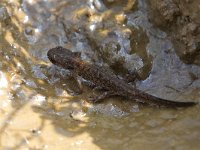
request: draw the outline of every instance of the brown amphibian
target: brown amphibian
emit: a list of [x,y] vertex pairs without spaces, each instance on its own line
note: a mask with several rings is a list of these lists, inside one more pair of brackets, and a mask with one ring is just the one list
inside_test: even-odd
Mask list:
[[57,47],[49,50],[47,55],[49,59],[52,63],[65,69],[68,69],[74,72],[74,74],[80,76],[85,79],[93,83],[98,87],[100,87],[106,90],[103,94],[92,99],[89,101],[98,102],[110,96],[121,96],[131,100],[134,100],[140,103],[151,105],[169,107],[187,107],[192,106],[196,104],[195,102],[178,102],[164,99],[156,97],[137,89],[132,86],[122,79],[120,78],[111,71],[101,66],[95,65],[82,60],[80,56],[77,52],[73,52],[69,50],[62,47]]

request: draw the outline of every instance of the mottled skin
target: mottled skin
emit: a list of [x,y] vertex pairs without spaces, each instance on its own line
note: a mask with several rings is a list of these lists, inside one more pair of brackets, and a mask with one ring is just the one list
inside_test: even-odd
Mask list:
[[57,48],[50,49],[47,54],[50,61],[54,64],[63,68],[73,70],[73,72],[77,75],[95,84],[96,86],[101,87],[106,90],[107,90],[107,92],[93,100],[95,102],[110,96],[116,95],[125,97],[132,100],[136,100],[138,102],[147,104],[152,105],[168,107],[187,107],[195,105],[197,103],[191,102],[178,102],[162,99],[151,95],[137,89],[133,87],[123,80],[118,78],[119,77],[109,70],[97,65],[91,64],[85,61],[81,60],[80,55],[79,53],[75,53],[70,51],[70,50],[60,47],[55,47]]

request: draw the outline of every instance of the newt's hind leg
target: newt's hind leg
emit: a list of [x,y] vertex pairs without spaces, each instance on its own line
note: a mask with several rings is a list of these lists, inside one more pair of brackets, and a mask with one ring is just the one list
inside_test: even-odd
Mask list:
[[134,71],[130,73],[129,73],[124,76],[123,75],[123,80],[129,84],[135,87],[136,89],[136,81],[141,80],[142,80],[139,75],[138,72]]
[[93,103],[100,102],[100,101],[110,97],[118,95],[116,92],[108,91],[105,92],[97,96],[90,96],[88,100],[88,101]]

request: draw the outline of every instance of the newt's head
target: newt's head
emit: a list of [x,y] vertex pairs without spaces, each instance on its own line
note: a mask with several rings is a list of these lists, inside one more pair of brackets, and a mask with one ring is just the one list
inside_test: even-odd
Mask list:
[[49,50],[47,54],[48,57],[51,62],[56,65],[62,67],[66,69],[73,69],[79,66],[81,62],[80,55],[80,53],[78,52],[73,52],[69,50],[59,46],[60,47],[56,47]]

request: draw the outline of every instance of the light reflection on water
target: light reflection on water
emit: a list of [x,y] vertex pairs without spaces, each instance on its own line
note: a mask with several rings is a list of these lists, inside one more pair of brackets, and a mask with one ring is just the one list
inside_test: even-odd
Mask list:
[[8,81],[7,81],[6,77],[3,72],[0,71],[0,88],[7,88],[8,86]]

